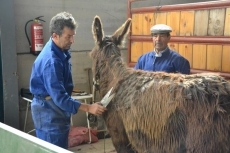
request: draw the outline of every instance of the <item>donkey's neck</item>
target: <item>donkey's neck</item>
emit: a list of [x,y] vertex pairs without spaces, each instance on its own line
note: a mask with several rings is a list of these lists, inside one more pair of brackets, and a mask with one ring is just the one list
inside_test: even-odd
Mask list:
[[123,78],[127,75],[129,74],[127,70],[127,66],[123,60],[120,56],[111,56],[108,60],[107,66],[109,67],[111,72],[112,72],[114,77],[117,78]]
[[103,95],[112,87],[116,86],[118,82],[122,79],[124,79],[127,75],[128,77],[129,72],[126,65],[123,61],[121,57],[119,56],[111,56],[109,59],[108,57],[103,70],[101,70],[100,77],[100,86],[102,94]]

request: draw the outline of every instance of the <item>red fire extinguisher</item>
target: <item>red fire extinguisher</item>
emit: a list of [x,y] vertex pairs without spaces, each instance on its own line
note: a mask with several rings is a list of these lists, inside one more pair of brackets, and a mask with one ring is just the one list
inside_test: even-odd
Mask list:
[[[43,17],[44,16],[39,16],[32,20],[27,21],[26,25],[25,26],[25,31],[26,35],[30,48],[30,53],[35,54],[33,55],[38,55],[41,51],[44,45],[43,34],[43,26],[40,21],[45,22],[45,21],[39,18]],[[33,23],[31,25],[31,42],[29,39],[27,32],[27,24],[33,21]]]

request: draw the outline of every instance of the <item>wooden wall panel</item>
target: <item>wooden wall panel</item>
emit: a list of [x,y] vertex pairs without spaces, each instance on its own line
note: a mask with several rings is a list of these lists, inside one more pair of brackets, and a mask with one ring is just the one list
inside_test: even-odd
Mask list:
[[195,69],[206,69],[206,65],[207,61],[206,54],[207,54],[206,45],[200,44],[194,44],[193,47],[193,61],[192,63],[194,64],[190,65],[190,66]]
[[206,36],[207,34],[209,14],[209,10],[202,10],[200,11],[195,11],[195,23],[194,32],[194,36]]
[[161,13],[157,12],[159,13],[154,13],[154,23],[157,24],[166,24],[167,20],[167,13],[163,12],[165,13]]
[[154,49],[153,43],[151,42],[143,42],[143,46],[142,51],[143,49],[143,54],[151,51]]
[[230,45],[224,45],[223,48],[222,61],[221,65],[222,63],[222,71],[225,72],[230,72]]
[[194,11],[181,11],[180,26],[180,36],[193,36],[194,20]]
[[176,51],[174,52],[178,52],[179,48],[178,45],[179,47],[178,43],[168,43],[168,45],[170,49]]
[[171,36],[179,36],[180,32],[179,29],[180,31],[180,12],[178,11],[176,12],[168,12],[167,15],[167,25],[169,25],[172,29]]
[[132,50],[131,54],[131,58],[130,56],[131,59],[131,62],[137,62],[138,58],[143,54],[143,43],[141,42],[132,42],[131,47],[131,52]]
[[[177,52],[189,60],[191,67],[191,73],[208,72],[219,72],[222,76],[230,78],[230,1],[225,1],[221,1],[205,2],[193,4],[183,4],[183,6],[175,5],[157,7],[156,6],[130,9],[132,20],[132,30],[130,40],[129,52],[131,59],[129,64],[133,66],[140,56],[145,53],[153,50],[153,46],[150,35],[150,28],[155,24],[166,24],[172,27],[171,39],[168,45],[169,48]],[[133,2],[132,0],[128,0]]]
[[207,70],[216,71],[221,71],[221,66],[222,50],[222,45],[208,45],[207,48]]
[[141,31],[143,31],[142,24],[142,16],[143,18],[142,14],[133,14],[132,17],[132,34],[135,35],[140,35],[144,32]]
[[183,56],[184,57],[189,61],[190,65],[192,65],[192,55],[193,57],[192,52],[192,44],[179,44],[179,54]]
[[154,21],[153,16],[155,16],[151,13],[145,13],[147,14],[143,14],[143,35],[150,35],[151,33],[150,32],[150,28],[154,25]]
[[213,36],[222,36],[224,33],[224,26],[225,14],[225,10],[227,9],[222,8],[224,9],[216,9],[210,10],[209,22],[208,29],[208,35]]
[[225,20],[225,24],[224,35],[226,36],[230,36],[230,8],[228,8],[226,9]]

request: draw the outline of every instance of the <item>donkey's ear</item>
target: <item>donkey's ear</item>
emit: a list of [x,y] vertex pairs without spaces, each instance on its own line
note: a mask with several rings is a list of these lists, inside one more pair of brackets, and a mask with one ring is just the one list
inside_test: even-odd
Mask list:
[[102,24],[99,16],[95,16],[92,26],[92,32],[95,42],[99,44],[101,43],[104,36],[104,33],[102,28]]
[[121,45],[122,43],[122,42],[129,32],[130,30],[131,22],[131,18],[127,19],[125,23],[119,28],[118,28],[112,36],[113,39],[115,44],[117,45]]

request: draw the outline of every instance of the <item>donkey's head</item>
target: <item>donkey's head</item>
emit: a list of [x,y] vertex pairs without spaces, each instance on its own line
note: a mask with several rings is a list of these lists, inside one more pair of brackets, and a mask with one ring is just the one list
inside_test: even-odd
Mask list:
[[[92,26],[92,30],[93,36],[95,40],[95,46],[91,52],[90,54],[92,59],[93,59],[93,65],[92,69],[94,77],[97,81],[99,79],[101,74],[103,70],[106,71],[106,67],[108,67],[110,60],[115,57],[120,57],[121,55],[120,51],[119,46],[122,45],[123,40],[125,39],[129,31],[131,23],[131,19],[130,18],[119,28],[115,31],[113,35],[109,36],[104,36],[104,33],[101,21],[99,17],[100,16],[95,16]],[[109,72],[104,72],[107,73]]]
[[102,54],[107,58],[113,55],[114,54],[119,54],[120,56],[120,53],[116,53],[120,50],[116,47],[122,45],[123,40],[124,40],[128,33],[130,28],[131,23],[131,19],[129,18],[121,27],[116,30],[112,36],[104,36],[103,27],[100,19],[99,16],[95,16],[92,26],[92,31],[95,42],[96,45],[92,51],[92,54],[96,54],[98,53]]

